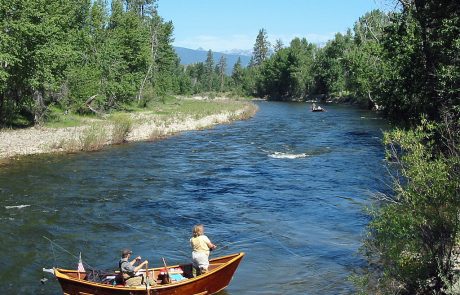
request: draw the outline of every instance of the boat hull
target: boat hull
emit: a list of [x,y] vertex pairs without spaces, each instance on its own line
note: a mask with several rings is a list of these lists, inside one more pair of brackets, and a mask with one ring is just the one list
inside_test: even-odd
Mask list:
[[[75,295],[87,295],[91,294],[104,295],[142,295],[140,294],[161,295],[179,294],[186,295],[205,295],[214,294],[222,290],[228,286],[236,270],[244,255],[244,253],[230,255],[216,258],[210,260],[210,271],[197,277],[162,285],[152,286],[148,288],[146,286],[132,287],[120,287],[86,281],[75,276],[76,271],[65,270],[61,269],[55,269],[55,274],[62,288],[64,294]],[[191,269],[191,265],[181,265],[182,268],[187,268]],[[155,273],[159,273],[160,269],[150,269]],[[170,266],[174,268],[180,266]]]

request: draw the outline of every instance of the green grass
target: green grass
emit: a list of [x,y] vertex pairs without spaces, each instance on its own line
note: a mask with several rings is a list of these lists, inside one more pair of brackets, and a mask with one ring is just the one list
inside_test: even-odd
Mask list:
[[173,96],[164,96],[164,97],[153,99],[148,102],[145,108],[140,107],[136,102],[122,105],[119,110],[104,118],[98,117],[94,115],[81,115],[70,113],[65,113],[61,110],[57,108],[51,108],[44,127],[56,128],[73,127],[91,124],[96,120],[107,120],[114,124],[114,134],[112,134],[114,142],[118,143],[124,141],[133,124],[137,122],[135,119],[130,119],[131,115],[134,116],[138,113],[148,113],[156,115],[160,121],[168,122],[173,119],[191,118],[198,119],[211,115],[226,112],[234,112],[243,108],[248,104],[247,100],[216,100],[214,99],[200,100],[177,98]]
[[49,108],[49,114],[47,115],[47,119],[43,126],[50,128],[57,128],[74,127],[84,125],[88,122],[89,119],[93,119],[97,118],[93,115],[87,115],[85,116],[72,113],[67,113],[60,109],[55,107]]
[[232,101],[210,100],[177,99],[171,100],[165,103],[155,101],[149,104],[147,108],[155,114],[165,116],[170,116],[183,117],[187,116],[198,119],[207,116],[224,112],[233,112],[241,109],[244,105],[244,101]]

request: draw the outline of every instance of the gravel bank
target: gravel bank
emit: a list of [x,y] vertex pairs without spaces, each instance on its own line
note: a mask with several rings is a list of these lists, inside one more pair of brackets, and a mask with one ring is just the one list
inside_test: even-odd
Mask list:
[[[6,159],[24,155],[61,152],[65,152],[79,150],[78,144],[82,137],[90,126],[81,126],[77,127],[57,128],[38,128],[34,127],[25,129],[15,130],[0,130],[0,159]],[[131,129],[126,138],[127,142],[151,140],[176,134],[183,131],[209,128],[217,124],[228,123],[248,116],[248,112],[252,116],[256,111],[255,105],[247,105],[246,107],[233,113],[224,112],[197,119],[189,117],[177,118],[169,118],[166,120],[160,116],[149,113],[137,113],[130,115],[133,123]],[[113,143],[110,135],[113,127],[112,123],[101,119],[98,123],[104,135],[104,145],[109,145]],[[69,148],[71,142],[73,147]]]

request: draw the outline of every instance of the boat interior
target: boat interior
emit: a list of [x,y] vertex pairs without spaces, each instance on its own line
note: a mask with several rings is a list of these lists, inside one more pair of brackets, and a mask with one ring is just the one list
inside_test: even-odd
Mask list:
[[[175,283],[201,275],[200,271],[193,268],[191,264],[185,264],[183,265],[178,265],[165,268],[156,268],[148,270],[148,277],[153,277],[155,280],[157,285],[161,285]],[[88,270],[84,274],[75,270],[60,270],[60,272],[71,278],[84,280],[89,282],[105,284],[113,286],[124,287],[125,285],[124,281],[119,271]],[[212,262],[211,261],[207,272],[211,272],[220,266],[225,263]],[[145,277],[146,270],[141,270],[136,274],[139,276],[141,275]]]

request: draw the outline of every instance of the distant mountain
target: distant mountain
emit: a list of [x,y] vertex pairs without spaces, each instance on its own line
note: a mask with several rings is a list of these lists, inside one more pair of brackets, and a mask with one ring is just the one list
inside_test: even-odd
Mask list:
[[[199,49],[195,50],[187,48],[179,47],[174,47],[175,50],[180,59],[180,64],[186,65],[201,62],[205,62],[207,57],[207,50]],[[247,67],[250,61],[251,56],[249,55],[237,54],[231,53],[213,52],[213,56],[215,64],[219,63],[218,62],[223,54],[226,58],[227,64],[226,74],[230,75],[232,71],[234,65],[237,61],[240,56],[241,60],[242,67]]]

